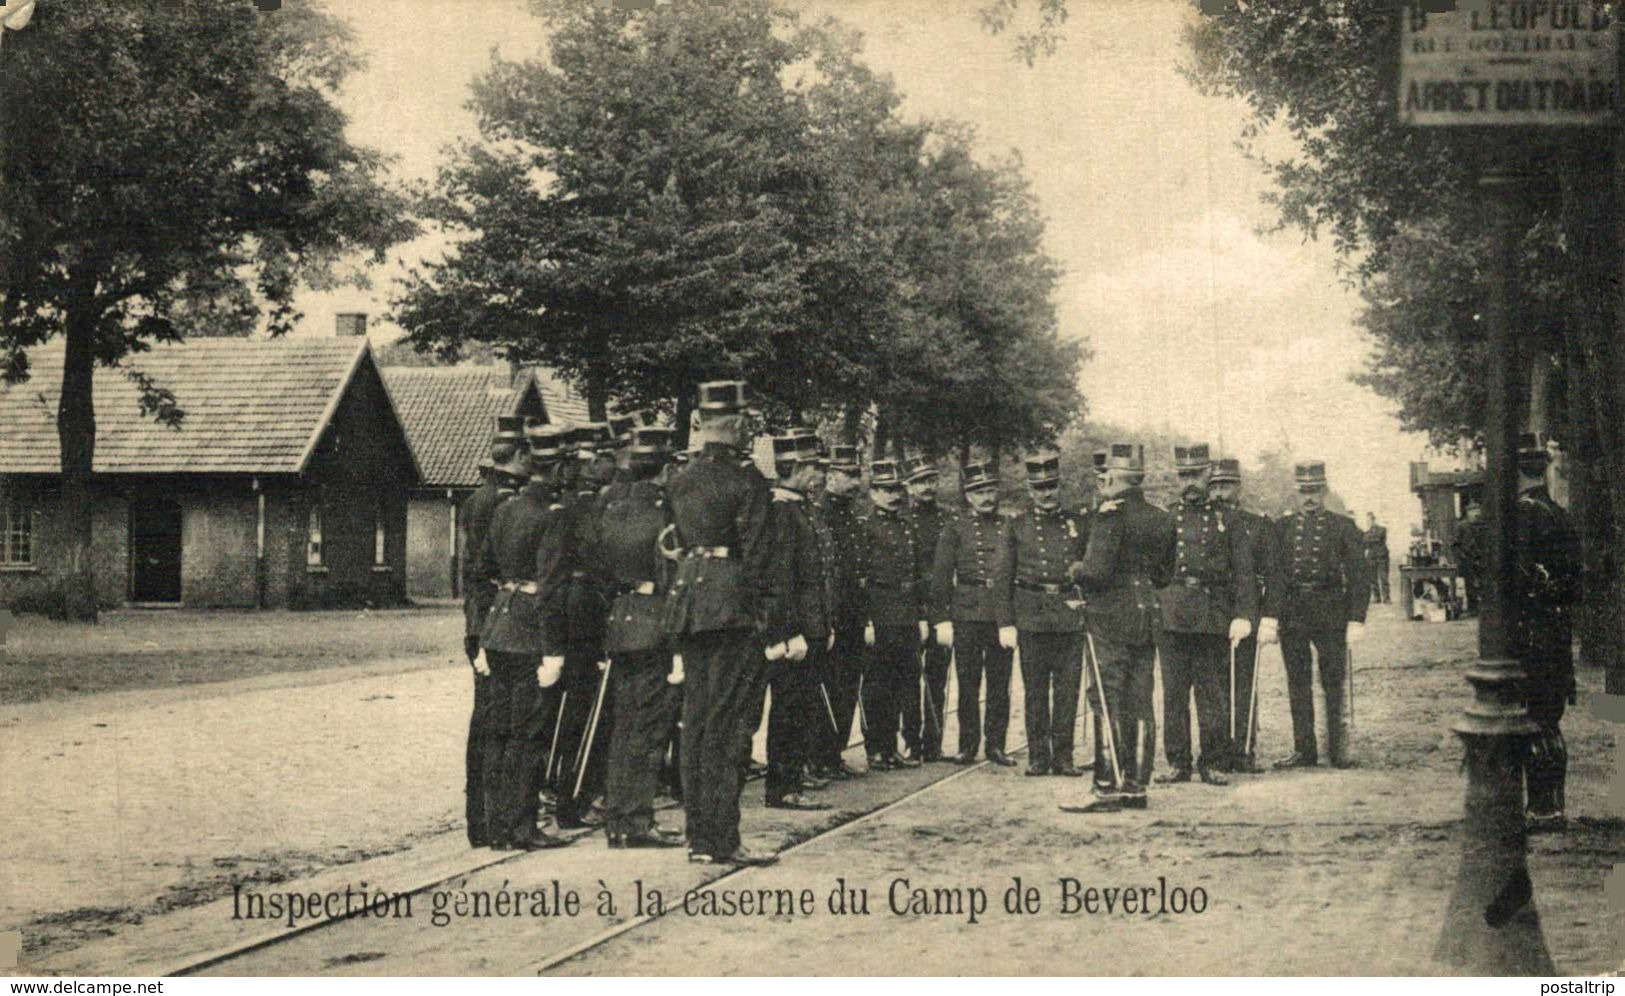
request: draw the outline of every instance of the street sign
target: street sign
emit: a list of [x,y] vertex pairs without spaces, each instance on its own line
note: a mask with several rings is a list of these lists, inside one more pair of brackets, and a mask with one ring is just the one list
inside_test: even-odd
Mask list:
[[[1618,27],[1610,15],[1587,0],[1460,0],[1451,4],[1435,2],[1402,4],[1399,11],[1398,113],[1402,124],[1420,126],[1608,126],[1616,124],[1619,101]],[[1453,6],[1447,12],[1427,12],[1425,7]]]

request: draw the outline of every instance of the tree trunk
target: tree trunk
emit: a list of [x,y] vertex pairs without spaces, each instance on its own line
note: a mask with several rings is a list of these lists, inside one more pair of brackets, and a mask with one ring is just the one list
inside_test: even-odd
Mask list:
[[93,396],[94,351],[94,313],[86,295],[67,315],[64,363],[58,414],[59,450],[61,469],[61,508],[63,536],[67,544],[62,609],[66,619],[77,621],[97,621],[97,600],[91,563],[93,511],[91,485],[96,430]]
[[588,367],[586,383],[586,398],[590,420],[596,422],[606,422],[608,397],[607,372],[602,365],[594,363]]
[[874,435],[872,442],[871,461],[875,459],[883,459],[888,442],[889,424],[884,411],[880,411],[876,416]]
[[961,468],[969,463],[971,458],[971,444],[968,440],[961,443],[959,449],[959,461]]
[[844,409],[840,439],[841,443],[847,445],[858,445],[861,427],[862,411],[856,403],[849,403]]

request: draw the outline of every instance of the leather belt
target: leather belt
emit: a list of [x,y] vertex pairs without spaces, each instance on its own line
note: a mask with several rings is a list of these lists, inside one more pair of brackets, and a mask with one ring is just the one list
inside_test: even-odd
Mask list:
[[717,559],[728,559],[730,555],[730,548],[725,546],[697,546],[688,548],[685,552],[687,556]]
[[617,594],[655,595],[656,591],[656,584],[652,581],[644,581],[642,582],[627,582],[616,585]]
[[974,578],[956,578],[955,583],[957,587],[982,588],[989,588],[993,587],[993,583],[991,579]]
[[1062,584],[1024,581],[1018,579],[1015,586],[1031,591],[1049,594],[1060,594],[1068,591],[1071,586]]
[[538,594],[540,591],[539,583],[535,581],[509,581],[501,584],[501,589],[508,591],[517,592],[525,594]]

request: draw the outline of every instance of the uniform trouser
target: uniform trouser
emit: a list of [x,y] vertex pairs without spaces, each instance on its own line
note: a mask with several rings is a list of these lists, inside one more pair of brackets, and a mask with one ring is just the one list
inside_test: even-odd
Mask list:
[[535,826],[538,808],[536,782],[545,761],[549,719],[554,710],[555,694],[537,685],[538,655],[485,651],[492,674],[484,680],[490,683],[492,738],[483,757],[484,783],[488,831],[493,842],[531,833]]
[[913,716],[918,723],[920,704],[918,628],[915,624],[875,625],[875,644],[870,653],[864,676],[863,706],[869,727],[865,734],[865,750],[871,755],[896,753],[900,719],[905,721],[903,728],[906,732],[906,717]]
[[985,736],[987,751],[1005,751],[1010,709],[1010,686],[1013,652],[1002,647],[998,643],[996,622],[967,622],[954,623],[954,656],[958,687],[958,743],[960,755],[975,755],[982,742],[984,727],[982,723],[982,681],[986,679]]
[[921,650],[922,674],[922,712],[919,718],[919,729],[912,743],[916,754],[926,757],[941,756],[944,736],[945,699],[953,649],[939,645],[931,639]]
[[751,629],[733,629],[685,635],[679,643],[685,666],[681,763],[688,838],[691,852],[726,857],[739,848],[739,801],[765,682],[765,662],[758,637]]
[[[1233,758],[1252,757],[1258,741],[1258,706],[1254,686],[1259,650],[1256,634],[1259,620],[1253,619],[1254,634],[1240,642],[1235,650],[1235,693],[1231,711],[1226,717],[1227,724],[1231,714],[1234,718]],[[1228,674],[1226,691],[1228,699]]]
[[614,731],[602,724],[594,750],[606,749],[607,763],[605,798],[609,834],[634,834],[644,832],[654,821],[653,803],[664,759],[670,723],[668,685],[665,681],[669,656],[659,650],[623,653],[615,658],[611,668],[610,697],[613,703]]
[[603,790],[608,769],[609,733],[613,728],[609,690],[604,688],[604,703],[594,728],[591,721],[604,675],[597,666],[599,656],[594,648],[582,648],[566,652],[564,671],[556,687],[563,695],[564,707],[557,750],[559,755],[553,786],[556,796],[556,818],[561,821],[577,820]]
[[1281,649],[1286,671],[1295,752],[1309,759],[1317,758],[1313,687],[1314,657],[1311,653],[1311,645],[1318,658],[1321,684],[1327,708],[1328,748],[1334,763],[1346,758],[1346,739],[1344,701],[1347,656],[1346,633],[1344,626],[1319,628],[1283,623],[1279,631]]
[[682,750],[681,746],[682,714],[685,685],[672,686],[668,684],[663,699],[663,714],[666,722],[665,733],[661,746],[661,753],[663,760],[661,783],[671,796],[680,801],[682,797],[682,777],[681,772]]
[[868,656],[863,640],[863,625],[836,626],[836,640],[826,656],[825,683],[838,730],[823,741],[820,760],[823,765],[833,768],[840,765],[849,742]]
[[829,728],[818,693],[818,683],[823,662],[822,648],[810,648],[807,656],[801,661],[778,660],[767,664],[767,676],[772,698],[767,729],[767,767],[765,790],[767,800],[776,801],[800,791],[803,773],[819,733]]
[[1153,771],[1156,724],[1154,701],[1156,648],[1154,644],[1129,645],[1096,636],[1092,643],[1100,678],[1098,685],[1091,679],[1089,706],[1096,714],[1094,780],[1097,785],[1110,788],[1116,785],[1116,775],[1104,741],[1105,720],[1101,716],[1103,691],[1123,790],[1131,792],[1143,791]]
[[1371,593],[1372,600],[1384,603],[1390,602],[1390,590],[1389,563],[1387,559],[1368,561]]
[[1082,655],[1085,638],[1082,632],[1042,632],[1020,631],[1018,636],[1024,691],[1025,728],[1028,740],[1029,768],[1041,769],[1071,765],[1074,758],[1074,735],[1082,674]]
[[1529,717],[1541,728],[1531,742],[1525,766],[1528,811],[1534,814],[1547,815],[1564,812],[1565,804],[1566,772],[1567,762],[1566,747],[1560,729],[1560,722],[1567,707],[1568,680],[1566,674],[1559,679],[1543,676],[1530,678],[1525,687]]
[[502,748],[496,722],[494,686],[491,677],[481,675],[470,668],[473,682],[473,699],[465,755],[465,805],[467,832],[471,843],[480,844],[491,838],[485,791],[485,758],[487,753],[500,752]]
[[1164,702],[1164,741],[1166,757],[1171,768],[1189,770],[1192,766],[1190,727],[1190,703],[1194,692],[1200,741],[1201,765],[1224,769],[1230,763],[1228,641],[1226,636],[1202,633],[1164,632],[1161,644]]

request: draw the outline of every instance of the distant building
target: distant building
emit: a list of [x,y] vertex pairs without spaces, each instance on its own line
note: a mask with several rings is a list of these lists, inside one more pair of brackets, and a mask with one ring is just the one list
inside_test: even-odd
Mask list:
[[478,463],[487,453],[494,417],[513,414],[537,417],[549,422],[585,422],[588,418],[586,402],[549,371],[514,370],[506,366],[458,366],[450,367],[384,367],[383,374],[423,477],[408,497],[406,591],[412,598],[449,598],[461,596],[461,566],[465,558],[478,552],[464,550],[459,509],[480,482]]
[[[123,369],[97,368],[94,382],[97,431],[94,465],[92,564],[98,595],[104,603],[201,607],[327,607],[397,604],[406,597],[407,496],[421,476],[365,336],[293,337],[275,340],[195,339],[130,356],[123,365],[173,393],[186,418],[174,429],[140,412],[140,390]],[[7,603],[24,587],[65,571],[66,545],[59,513],[60,463],[55,417],[62,372],[62,347],[54,344],[29,350],[31,378],[21,385],[0,385],[0,604]]]

